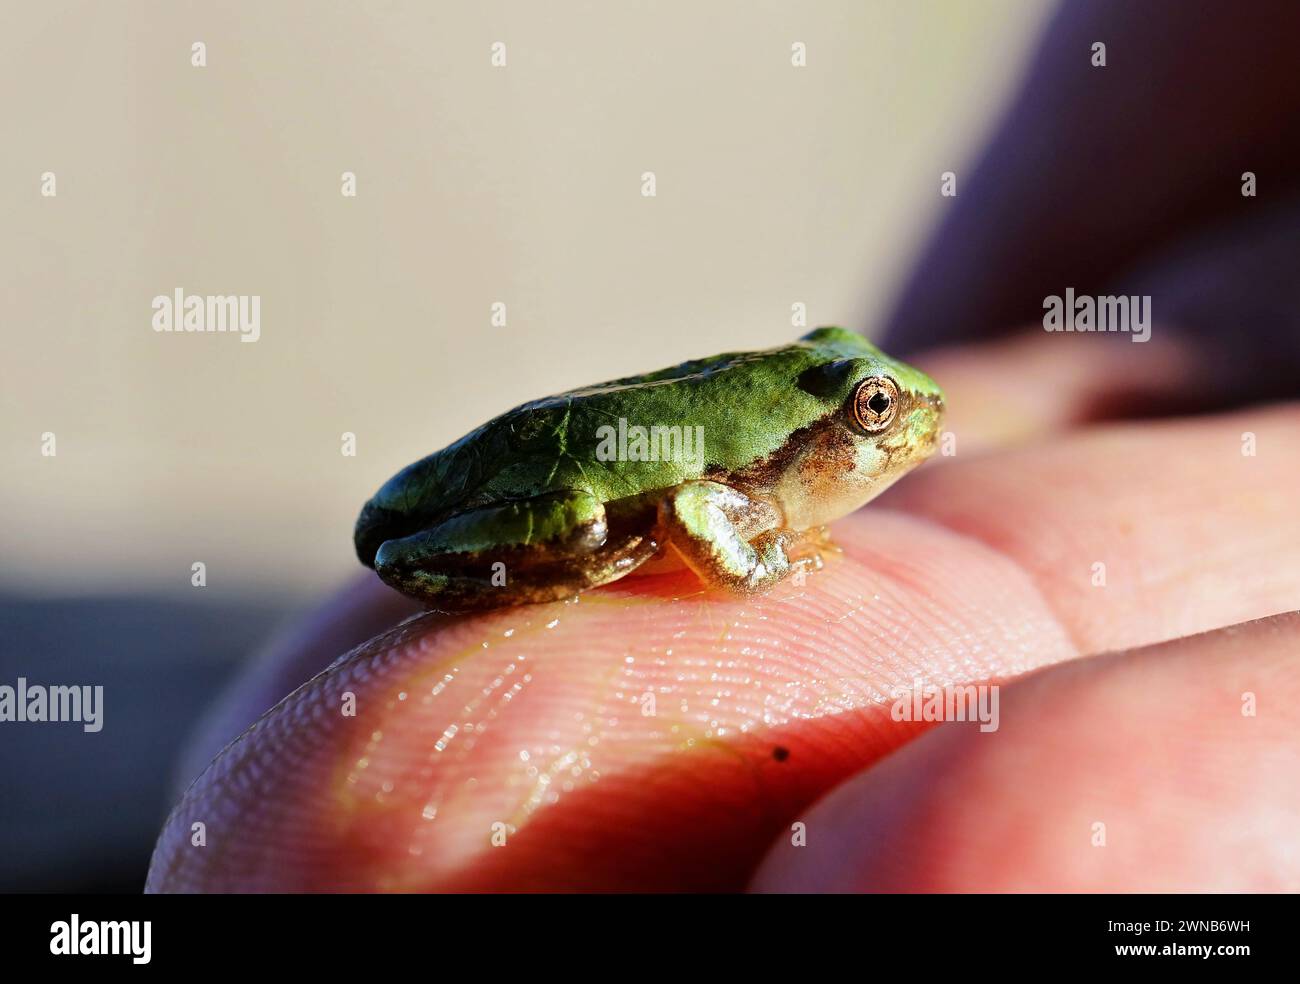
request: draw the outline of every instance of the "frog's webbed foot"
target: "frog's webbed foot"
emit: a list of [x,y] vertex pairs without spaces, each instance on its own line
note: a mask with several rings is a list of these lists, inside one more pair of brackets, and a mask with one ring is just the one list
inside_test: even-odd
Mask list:
[[411,537],[385,542],[375,557],[375,569],[384,582],[442,612],[464,612],[565,599],[587,589],[621,578],[653,555],[659,547],[649,529],[611,528],[602,502],[586,492],[558,492],[466,511]]
[[702,580],[739,593],[761,592],[779,582],[803,564],[820,566],[820,558],[814,553],[793,561],[790,554],[806,542],[802,534],[780,526],[781,514],[773,505],[751,498],[724,484],[708,481],[692,481],[674,488],[659,505],[659,527],[691,568]]

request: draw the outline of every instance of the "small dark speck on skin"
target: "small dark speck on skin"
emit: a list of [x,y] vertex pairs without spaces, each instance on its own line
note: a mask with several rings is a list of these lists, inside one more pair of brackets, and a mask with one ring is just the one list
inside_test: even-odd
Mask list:
[[789,750],[782,746],[775,746],[772,753],[774,759],[779,762],[784,762],[789,756]]

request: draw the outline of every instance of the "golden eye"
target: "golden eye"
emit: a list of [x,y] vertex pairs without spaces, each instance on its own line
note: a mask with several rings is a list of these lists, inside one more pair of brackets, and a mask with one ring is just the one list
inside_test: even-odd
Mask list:
[[855,419],[859,426],[868,433],[878,433],[888,428],[895,418],[898,410],[899,392],[897,385],[891,378],[880,376],[872,376],[860,383],[854,395],[853,406]]

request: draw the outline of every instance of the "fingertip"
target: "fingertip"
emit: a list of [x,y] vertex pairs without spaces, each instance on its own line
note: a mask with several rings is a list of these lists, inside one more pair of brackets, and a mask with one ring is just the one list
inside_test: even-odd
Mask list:
[[[839,787],[803,815],[805,845],[779,838],[760,867],[750,888],[760,892],[937,891],[974,892],[1284,891],[1300,885],[1292,834],[1300,814],[1300,792],[1280,779],[1300,767],[1294,743],[1296,682],[1282,664],[1300,638],[1300,617],[1263,621],[1139,651],[1054,666],[1005,688],[1000,730],[988,735],[969,725],[943,724]],[[1243,713],[1248,694],[1268,703],[1271,720]]]

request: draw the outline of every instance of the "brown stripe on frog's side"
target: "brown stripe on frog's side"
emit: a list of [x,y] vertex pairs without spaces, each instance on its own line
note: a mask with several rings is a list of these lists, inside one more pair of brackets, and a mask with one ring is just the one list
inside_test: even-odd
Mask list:
[[710,465],[703,477],[707,480],[717,481],[759,497],[772,494],[779,483],[796,468],[802,482],[811,490],[824,483],[833,482],[856,467],[856,448],[854,440],[842,422],[842,409],[838,409],[789,434],[783,446],[734,474]]

